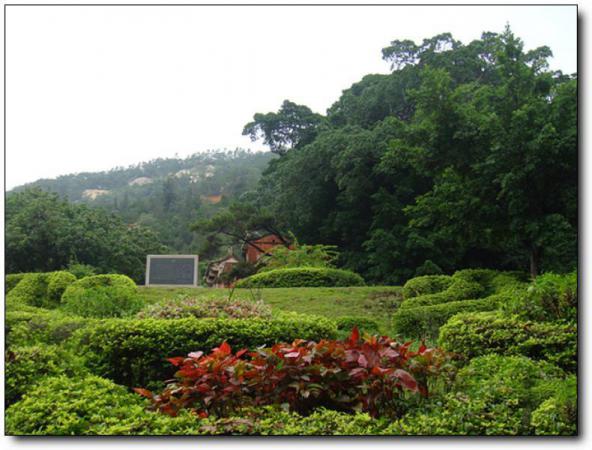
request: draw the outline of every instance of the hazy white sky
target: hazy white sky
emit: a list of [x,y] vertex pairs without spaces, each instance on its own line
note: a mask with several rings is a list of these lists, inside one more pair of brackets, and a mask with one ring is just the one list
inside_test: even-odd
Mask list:
[[507,21],[528,49],[547,44],[554,53],[550,68],[575,73],[577,61],[576,6],[445,6],[317,7],[144,7],[8,6],[6,10],[6,189],[30,181],[74,172],[103,170],[160,157],[185,156],[198,151],[219,148],[264,148],[241,134],[243,126],[257,112],[276,111],[285,98],[306,105],[323,114],[345,89],[368,73],[389,73],[388,64],[381,60],[381,49],[394,39],[420,40],[448,30],[463,43],[479,38],[483,31],[501,32]]

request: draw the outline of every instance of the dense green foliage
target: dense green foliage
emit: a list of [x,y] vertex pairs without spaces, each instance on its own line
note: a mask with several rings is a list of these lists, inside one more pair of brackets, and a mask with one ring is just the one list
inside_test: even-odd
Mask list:
[[75,345],[87,355],[89,368],[96,374],[112,379],[118,383],[131,387],[146,386],[169,379],[175,372],[165,358],[184,355],[194,351],[208,351],[226,341],[231,345],[238,348],[254,348],[261,345],[298,339],[315,339],[335,337],[337,331],[334,323],[325,318],[292,314],[270,320],[256,319],[198,319],[194,318],[176,319],[112,319],[81,330],[75,340]]
[[403,288],[403,292],[406,296],[393,318],[393,332],[406,337],[435,339],[438,335],[439,329],[453,316],[462,312],[491,311],[505,304],[519,292],[525,289],[526,284],[521,281],[525,276],[517,272],[502,272],[486,269],[466,269],[455,272],[451,277],[442,275],[430,276],[422,276],[409,280]]
[[41,381],[46,377],[64,375],[72,377],[84,374],[86,370],[80,357],[58,346],[38,344],[30,347],[12,347],[7,350],[5,357],[5,373],[6,381],[5,402],[7,406],[20,399],[22,395],[30,391],[33,386]]
[[234,416],[229,417],[200,419],[189,413],[180,413],[178,417],[173,418],[167,415],[146,411],[145,400],[108,380],[93,376],[73,378],[61,377],[48,378],[30,392],[25,399],[6,410],[6,430],[8,434],[27,435],[225,435],[233,434],[242,435],[344,435],[379,434],[388,422],[373,419],[366,413],[350,414],[331,410],[321,409],[306,417],[284,411],[276,407],[267,407],[240,411]]
[[450,287],[454,280],[450,276],[444,275],[425,275],[413,278],[407,281],[403,287],[403,295],[405,299],[409,299],[413,297],[437,293],[445,290]]
[[340,337],[343,338],[347,337],[351,332],[355,326],[362,334],[379,335],[380,333],[380,328],[378,324],[375,320],[364,317],[342,316],[335,320]]
[[58,310],[48,310],[46,309],[19,305],[16,309],[7,310],[5,318],[6,343],[8,347],[33,345],[38,343],[55,344],[61,344],[71,337],[76,330],[92,325],[94,321],[90,319],[78,316],[68,315]]
[[363,279],[356,273],[349,271],[337,269],[313,267],[296,267],[298,268],[277,269],[258,273],[247,278],[240,280],[236,283],[236,288],[275,288],[298,287],[328,287],[351,286],[362,286],[365,284]]
[[48,284],[47,289],[47,295],[51,303],[56,305],[56,306],[60,304],[62,295],[68,286],[75,282],[77,279],[77,277],[71,273],[67,271],[57,271],[49,274],[47,280]]
[[6,295],[6,304],[21,304],[40,307],[55,307],[60,303],[52,302],[48,297],[48,273],[26,273],[11,291]]
[[571,376],[566,379],[566,381],[558,386],[554,395],[543,402],[533,413],[531,419],[531,424],[536,435],[575,435],[577,431],[577,380],[575,376]]
[[278,246],[269,250],[267,254],[262,256],[258,261],[258,265],[261,265],[259,272],[272,270],[282,268],[305,267],[333,267],[339,255],[334,246],[320,245],[300,245],[294,242],[290,248],[283,246]]
[[577,274],[574,272],[567,275],[562,275],[550,273],[539,276],[525,291],[519,290],[511,296],[508,302],[504,303],[503,310],[510,314],[516,314],[522,318],[530,320],[543,321],[566,320],[577,321],[578,283]]
[[6,294],[12,290],[23,278],[26,274],[27,273],[18,273],[16,274],[6,274],[5,277],[5,294]]
[[531,433],[530,416],[532,412],[550,393],[545,388],[550,381],[561,382],[562,372],[548,364],[535,363],[525,357],[508,357],[496,355],[490,355],[474,359],[471,364],[459,372],[453,388],[439,403],[434,405],[431,409],[407,416],[389,428],[393,431],[398,431],[402,434],[417,435],[518,435]]
[[62,309],[71,313],[86,317],[114,317],[129,316],[136,313],[142,308],[143,304],[137,293],[136,284],[126,275],[97,275],[83,278],[72,283],[65,291],[62,297]]
[[100,209],[67,202],[55,194],[44,192],[38,189],[32,189],[8,195],[6,201],[6,272],[19,272],[52,271],[64,269],[71,263],[75,262],[89,264],[96,267],[102,272],[116,272],[125,274],[139,281],[143,280],[146,254],[162,252],[164,248],[154,233],[144,226],[128,226],[119,218]]
[[[383,57],[392,63],[393,73],[386,75],[368,75],[345,91],[321,121],[310,122],[306,139],[295,139],[296,145],[282,147],[281,158],[270,162],[252,202],[271,213],[278,223],[294,233],[303,244],[336,244],[341,253],[340,264],[359,273],[372,282],[399,283],[417,274],[449,273],[458,268],[486,266],[501,269],[529,270],[534,275],[543,271],[570,271],[576,265],[577,195],[577,78],[548,70],[549,47],[525,51],[521,41],[507,28],[503,33],[484,33],[481,38],[464,45],[447,33],[424,40],[419,46],[410,41],[394,41],[383,52]],[[264,141],[274,150],[274,135],[292,127],[304,135],[302,117],[287,115],[283,106],[277,113],[257,114],[254,121],[263,132]]]
[[574,371],[577,366],[577,327],[574,323],[540,322],[527,321],[516,316],[509,316],[497,311],[492,312],[459,314],[451,319],[440,329],[439,344],[444,348],[458,353],[469,359],[481,355],[492,353],[497,353],[505,355],[524,355],[534,359],[543,359],[551,362],[570,371]]

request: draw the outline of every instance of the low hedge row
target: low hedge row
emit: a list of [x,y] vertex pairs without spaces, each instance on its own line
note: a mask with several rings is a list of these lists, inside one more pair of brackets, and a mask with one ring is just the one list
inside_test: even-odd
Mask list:
[[488,312],[461,314],[451,318],[440,330],[439,345],[445,349],[461,354],[468,359],[490,353],[496,353],[512,355],[525,355],[535,359],[547,360],[569,371],[575,371],[577,367],[577,327],[575,323],[546,322],[539,322],[527,321],[517,316],[510,316],[497,311]]
[[76,330],[92,325],[96,321],[90,319],[77,316],[71,316],[64,314],[58,310],[51,310],[23,305],[19,305],[19,307],[7,310],[5,317],[6,343],[8,347],[38,344],[39,343],[54,344],[61,344],[71,337]]
[[328,268],[308,267],[298,267],[296,268],[277,269],[259,273],[238,281],[235,286],[238,288],[275,288],[298,287],[336,287],[359,286],[365,285],[363,278],[359,275],[353,272],[345,270]]
[[120,384],[132,387],[159,387],[161,382],[172,377],[176,369],[165,358],[186,355],[190,352],[200,350],[206,352],[226,341],[235,349],[250,348],[282,342],[291,342],[296,339],[317,340],[324,338],[335,338],[337,333],[335,323],[322,317],[300,315],[294,313],[281,316],[272,320],[254,319],[146,319],[142,320],[122,319],[102,320],[94,326],[81,329],[73,338],[72,343],[78,350],[87,356],[87,364],[93,373],[111,379]]
[[146,411],[147,402],[138,395],[132,393],[108,380],[93,376],[69,378],[63,376],[46,379],[25,396],[23,400],[6,409],[6,432],[10,435],[230,435],[347,435],[380,434],[389,422],[373,419],[367,414],[361,413],[353,414],[321,409],[305,417],[276,408],[266,407],[242,411],[240,416],[221,418],[212,417],[203,419],[184,411],[174,418],[164,414]]
[[481,299],[454,301],[434,305],[422,306],[411,308],[400,308],[393,317],[393,332],[408,339],[437,338],[440,327],[444,325],[451,317],[462,312],[489,311],[497,309],[500,302],[505,298],[502,294]]

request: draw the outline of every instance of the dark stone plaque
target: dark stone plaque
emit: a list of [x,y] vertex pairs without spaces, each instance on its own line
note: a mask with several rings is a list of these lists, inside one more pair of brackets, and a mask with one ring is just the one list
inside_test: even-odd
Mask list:
[[147,259],[147,266],[146,285],[181,285],[196,286],[198,282],[197,277],[197,267],[198,257],[195,255],[149,255]]

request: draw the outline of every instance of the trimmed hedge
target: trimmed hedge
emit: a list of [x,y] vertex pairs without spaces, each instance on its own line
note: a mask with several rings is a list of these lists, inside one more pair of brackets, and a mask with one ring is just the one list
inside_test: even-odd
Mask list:
[[45,379],[20,401],[6,409],[6,433],[11,435],[84,435],[155,434],[172,434],[194,428],[198,422],[197,418],[186,415],[179,419],[174,419],[164,415],[145,411],[147,402],[137,395],[130,393],[123,387],[101,378],[93,376],[74,378],[61,376]]
[[93,376],[70,378],[62,376],[45,379],[20,401],[6,410],[6,433],[10,435],[230,435],[344,435],[379,434],[388,425],[387,421],[373,419],[365,413],[351,414],[323,409],[318,410],[306,417],[283,411],[276,407],[265,407],[241,411],[239,416],[223,418],[212,417],[200,419],[187,411],[182,411],[174,418],[164,414],[146,411],[147,401],[108,380]]
[[293,314],[287,314],[271,320],[251,319],[160,319],[128,320],[116,319],[106,320],[78,332],[72,343],[83,353],[87,355],[87,364],[93,373],[113,380],[118,383],[131,387],[148,386],[159,386],[160,382],[172,377],[176,369],[165,358],[177,356],[185,356],[190,352],[200,350],[206,352],[226,341],[235,349],[252,348],[263,345],[270,345],[280,342],[291,342],[296,339],[317,340],[324,338],[335,338],[337,333],[335,323],[326,318]]
[[238,288],[275,288],[298,287],[336,287],[359,286],[365,285],[363,278],[359,275],[353,272],[345,270],[328,268],[306,267],[277,269],[259,273],[238,281],[235,286]]
[[446,290],[454,281],[451,276],[443,275],[426,275],[413,278],[407,281],[403,287],[403,295],[404,299],[408,299],[424,295],[433,294]]
[[518,435],[533,434],[530,418],[532,413],[553,392],[540,388],[546,385],[559,383],[564,375],[561,370],[547,363],[533,361],[525,357],[493,355],[487,355],[475,359],[458,373],[452,390],[442,399],[432,403],[431,407],[408,415],[391,425],[386,431],[395,434],[418,435]]
[[28,273],[19,273],[15,274],[6,274],[5,277],[5,294],[6,294],[12,290],[23,278]]
[[7,347],[28,345],[32,345],[37,343],[56,344],[60,344],[69,339],[76,330],[93,324],[93,320],[76,316],[69,316],[64,314],[57,310],[50,310],[23,305],[14,310],[7,310],[5,317],[6,343]]
[[65,271],[56,271],[48,274],[47,280],[48,284],[47,291],[47,296],[50,303],[56,307],[60,304],[62,295],[68,286],[75,282],[77,279],[74,275],[69,272]]
[[121,317],[130,316],[138,312],[142,308],[143,303],[137,292],[137,288],[134,282],[128,276],[112,274],[108,275],[98,275],[82,278],[69,285],[62,296],[62,310],[85,317]]
[[47,308],[48,307],[54,307],[47,297],[48,279],[48,273],[28,273],[23,276],[21,280],[6,296],[6,304],[23,304],[27,305]]
[[548,273],[537,277],[527,289],[515,292],[503,306],[503,310],[510,314],[515,314],[525,319],[540,321],[569,320],[577,321],[578,291],[577,273],[573,272],[569,274],[558,274]]
[[61,375],[74,376],[81,375],[87,372],[80,357],[60,347],[41,344],[25,347],[13,347],[7,350],[5,356],[5,377],[6,381],[5,404],[7,406],[17,401],[35,385],[47,377]]
[[472,300],[478,299],[484,291],[484,288],[479,283],[472,281],[468,281],[461,279],[457,279],[447,289],[441,292],[437,293],[418,296],[404,301],[399,308],[413,308],[423,306],[428,306],[441,304],[456,301],[473,299]]
[[461,314],[451,318],[440,330],[439,344],[442,348],[461,354],[468,359],[490,353],[497,353],[511,355],[525,355],[537,360],[541,359],[549,361],[569,371],[575,371],[577,367],[577,328],[575,323],[543,322],[536,322],[526,321],[516,316],[509,316],[497,311],[492,312]]
[[440,327],[446,323],[448,319],[457,314],[463,312],[488,311],[497,309],[499,304],[506,297],[502,295],[498,295],[482,299],[454,301],[435,305],[421,306],[413,308],[400,308],[393,317],[393,329],[396,334],[409,339],[433,338],[437,338]]

